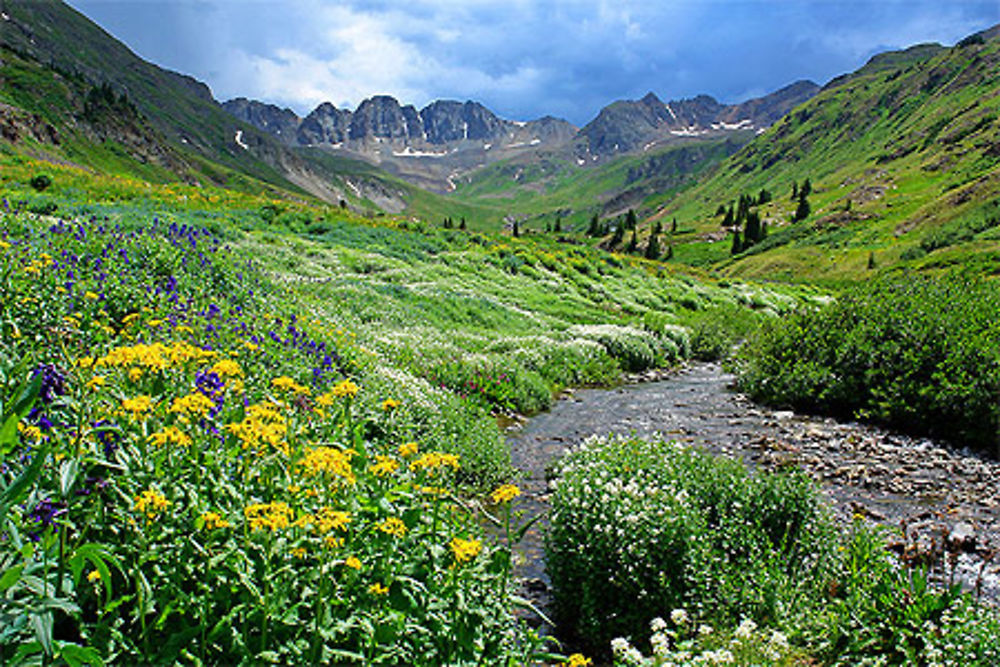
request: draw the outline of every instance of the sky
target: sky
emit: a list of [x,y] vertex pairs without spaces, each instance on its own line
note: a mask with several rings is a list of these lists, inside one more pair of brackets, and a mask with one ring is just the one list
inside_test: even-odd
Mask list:
[[148,61],[204,80],[220,102],[240,96],[288,107],[303,117],[322,101],[353,110],[364,98],[385,93],[419,109],[435,99],[477,100],[508,120],[528,120],[551,114],[582,126],[615,99],[638,99],[651,90],[665,101],[708,94],[730,104],[769,93],[802,78],[823,84],[837,75],[857,69],[876,53],[930,41],[950,45],[967,35],[1000,23],[1000,0],[501,0],[67,0],[72,5]]

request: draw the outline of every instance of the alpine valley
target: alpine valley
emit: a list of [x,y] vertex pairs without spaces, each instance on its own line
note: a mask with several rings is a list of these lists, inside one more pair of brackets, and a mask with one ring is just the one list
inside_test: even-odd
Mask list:
[[543,665],[1000,665],[1000,518],[995,492],[1000,473],[1000,25],[946,45],[927,43],[882,53],[828,82],[793,81],[769,94],[728,105],[708,95],[676,100],[667,90],[610,102],[580,128],[561,118],[505,119],[475,100],[438,99],[422,107],[380,93],[349,109],[324,101],[304,116],[263,99],[216,100],[206,83],[145,61],[91,20],[60,0],[0,0],[0,665],[124,664]]

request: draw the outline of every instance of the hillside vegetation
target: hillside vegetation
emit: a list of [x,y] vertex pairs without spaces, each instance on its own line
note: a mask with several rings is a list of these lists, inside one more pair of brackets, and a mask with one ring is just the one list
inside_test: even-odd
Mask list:
[[[853,279],[864,277],[871,268],[904,267],[935,270],[961,263],[989,273],[996,272],[1000,197],[998,132],[1000,128],[1000,41],[993,30],[948,48],[928,46],[876,57],[865,68],[832,82],[719,167],[711,177],[677,197],[665,197],[665,216],[674,216],[698,232],[691,243],[677,247],[677,260],[716,264],[723,274],[765,276],[796,280],[804,278]],[[716,213],[720,205],[729,205],[743,194],[754,196],[765,188],[774,199],[758,211],[768,226],[769,239],[730,260],[730,239]],[[796,208],[791,189],[809,178],[811,213],[802,221],[790,223]]]

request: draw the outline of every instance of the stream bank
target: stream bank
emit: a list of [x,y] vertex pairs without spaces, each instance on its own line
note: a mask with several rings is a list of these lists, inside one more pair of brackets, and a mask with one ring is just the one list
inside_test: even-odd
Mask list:
[[[522,471],[520,508],[526,521],[547,511],[548,487],[545,470],[565,451],[591,435],[621,434],[675,441],[744,461],[748,466],[769,469],[797,466],[814,479],[831,504],[836,517],[846,525],[857,519],[884,525],[891,529],[890,547],[910,559],[930,559],[947,551],[957,580],[991,600],[1000,600],[1000,557],[994,559],[1000,540],[1000,463],[929,440],[896,434],[874,427],[762,408],[731,388],[734,378],[715,364],[695,363],[661,380],[628,384],[611,390],[585,389],[569,392],[552,409],[506,431],[513,465]],[[516,575],[522,580],[522,593],[544,611],[549,599],[548,579],[544,569],[543,535],[547,525],[543,517],[527,534],[517,549]]]

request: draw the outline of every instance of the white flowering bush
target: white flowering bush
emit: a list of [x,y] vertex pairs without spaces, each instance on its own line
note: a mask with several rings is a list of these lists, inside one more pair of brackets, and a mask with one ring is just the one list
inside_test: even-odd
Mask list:
[[717,632],[710,624],[695,624],[683,607],[671,611],[669,623],[658,616],[650,622],[650,651],[647,655],[624,638],[616,638],[611,642],[613,663],[616,667],[705,667],[717,665],[740,667],[809,665],[802,650],[791,646],[786,635],[778,630],[761,628],[752,619],[745,619],[730,633]]
[[676,357],[667,359],[665,355],[670,352],[677,354],[677,346],[672,344],[667,346],[652,332],[625,326],[605,324],[599,325],[574,326],[568,333],[577,337],[595,341],[604,346],[608,354],[615,359],[625,371],[639,371],[662,365],[666,361],[677,361]]
[[546,544],[547,567],[554,588],[554,611],[562,629],[593,652],[605,651],[614,636],[635,640],[664,608],[687,607],[695,616],[727,625],[745,617],[761,620],[791,617],[817,596],[828,579],[836,544],[832,527],[810,483],[798,474],[748,474],[741,464],[668,443],[616,437],[590,439],[566,455],[557,466],[551,525]]

